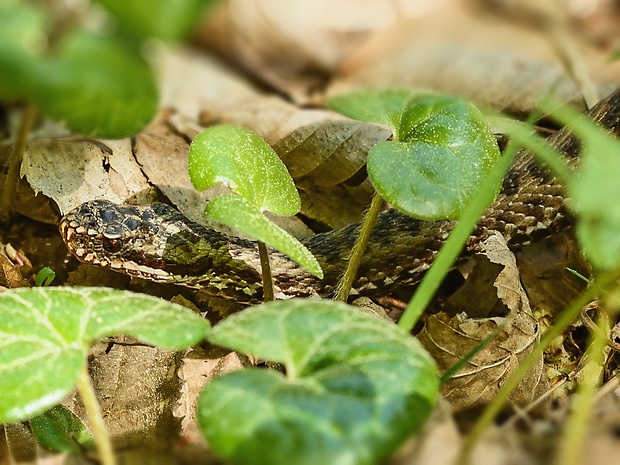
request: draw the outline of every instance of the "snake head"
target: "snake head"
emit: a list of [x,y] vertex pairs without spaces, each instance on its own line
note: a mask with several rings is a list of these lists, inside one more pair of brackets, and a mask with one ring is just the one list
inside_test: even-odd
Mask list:
[[60,232],[70,252],[84,263],[106,267],[116,271],[159,282],[175,283],[197,289],[204,289],[209,293],[245,302],[260,301],[262,287],[258,254],[253,243],[239,238],[233,240],[228,236],[189,220],[171,206],[159,203],[145,206],[120,205],[104,200],[95,200],[84,203],[65,215],[60,224]]
[[128,205],[118,205],[106,200],[94,200],[82,204],[70,212],[62,219],[59,230],[70,252],[82,262],[105,267],[153,280],[165,280],[168,274],[163,268],[162,249],[166,244],[157,243],[161,226],[161,218],[154,214],[152,208]]

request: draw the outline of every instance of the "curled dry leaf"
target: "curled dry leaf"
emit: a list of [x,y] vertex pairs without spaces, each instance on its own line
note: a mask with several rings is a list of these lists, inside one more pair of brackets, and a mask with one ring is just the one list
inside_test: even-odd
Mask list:
[[[501,235],[495,234],[485,241],[483,254],[477,262],[472,275],[480,272],[485,279],[474,278],[463,286],[472,286],[476,289],[456,293],[450,305],[453,309],[459,305],[468,311],[481,299],[492,311],[504,306],[508,315],[474,319],[464,312],[453,317],[443,312],[429,317],[418,337],[424,346],[432,355],[441,370],[449,369],[499,326],[505,326],[498,336],[472,358],[460,372],[442,386],[442,393],[456,411],[460,411],[484,406],[493,398],[504,381],[529,353],[539,337],[538,326],[532,315],[527,297],[520,283],[515,260]],[[544,385],[542,360],[534,366],[512,394],[511,401],[518,405],[528,405]],[[491,286],[479,285],[488,281],[493,269],[496,275]],[[471,299],[474,291],[477,298]],[[493,300],[498,301],[489,306]]]

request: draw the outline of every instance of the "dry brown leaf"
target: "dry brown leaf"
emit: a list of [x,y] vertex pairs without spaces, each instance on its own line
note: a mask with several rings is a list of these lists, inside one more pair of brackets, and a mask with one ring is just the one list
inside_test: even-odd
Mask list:
[[91,139],[72,139],[62,139],[36,140],[29,143],[24,158],[21,171],[35,191],[40,192],[54,200],[63,214],[80,204],[89,200],[100,198],[108,199],[117,203],[121,203],[130,197],[135,197],[143,202],[152,201],[153,193],[151,188],[133,157],[130,139],[115,141],[98,141]]
[[180,402],[175,410],[175,416],[182,419],[181,432],[183,440],[187,443],[206,448],[206,444],[198,426],[196,415],[196,408],[199,394],[207,383],[222,374],[244,368],[249,365],[247,357],[241,354],[215,347],[210,347],[209,352],[197,347],[184,358],[182,367],[179,373],[183,384]]
[[360,297],[355,299],[351,304],[359,308],[363,312],[377,317],[386,321],[393,322],[393,321],[388,315],[384,307],[376,303],[371,299],[367,297]]
[[449,405],[445,400],[440,398],[431,416],[426,422],[421,431],[409,440],[390,460],[387,465],[415,465],[419,464],[430,465],[453,465],[462,444],[462,437],[455,422]]
[[[538,326],[532,315],[526,295],[520,284],[515,259],[500,234],[492,234],[483,245],[483,254],[471,275],[481,273],[484,279],[467,280],[464,287],[471,287],[471,290],[456,293],[450,305],[452,309],[460,305],[464,310],[478,313],[477,302],[484,302],[485,312],[504,314],[496,310],[501,306],[507,310],[509,316],[497,316],[489,318],[474,318],[464,313],[451,317],[444,312],[430,316],[418,337],[437,362],[441,372],[452,366],[499,326],[506,325],[502,332],[468,362],[465,368],[442,386],[442,393],[456,411],[481,407],[488,403],[496,394],[503,381],[516,369],[538,340]],[[534,366],[512,394],[511,401],[518,405],[528,405],[544,385],[542,360]],[[497,277],[490,282],[492,270]]]
[[[405,87],[422,88],[461,96],[477,103],[516,114],[528,114],[543,97],[551,91],[562,101],[576,100],[581,103],[579,90],[568,75],[550,39],[540,32],[500,19],[482,15],[476,10],[455,9],[451,11],[442,10],[439,14],[405,22],[379,35],[364,49],[359,51],[344,64],[328,93],[332,95],[360,87]],[[578,44],[577,48],[581,47],[584,60],[602,96],[611,92],[620,80],[620,65],[609,61],[608,55],[584,44]]]
[[[103,341],[93,345],[90,354],[90,374],[100,402],[106,424],[116,448],[137,451],[152,458],[171,450],[178,441],[181,421],[173,416],[180,393],[181,383],[177,374],[182,354],[176,351],[143,345],[128,337],[116,337],[109,342]],[[69,407],[82,418],[86,418],[81,403],[77,403]]]
[[37,448],[36,441],[26,424],[20,423],[15,424],[6,424],[2,426],[2,435],[0,435],[0,459],[2,464],[30,464],[35,462],[37,454]]
[[199,113],[205,109],[214,108],[226,108],[233,107],[246,101],[258,98],[262,95],[248,80],[208,55],[184,48],[162,49],[156,56],[160,78],[160,107],[172,107],[176,112],[193,121],[197,121]]

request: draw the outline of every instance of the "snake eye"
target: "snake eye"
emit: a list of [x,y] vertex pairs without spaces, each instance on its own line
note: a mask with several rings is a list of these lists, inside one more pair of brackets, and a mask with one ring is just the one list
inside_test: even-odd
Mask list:
[[112,239],[113,240],[107,240],[103,242],[103,248],[106,252],[111,253],[117,253],[121,251],[122,246],[121,241]]

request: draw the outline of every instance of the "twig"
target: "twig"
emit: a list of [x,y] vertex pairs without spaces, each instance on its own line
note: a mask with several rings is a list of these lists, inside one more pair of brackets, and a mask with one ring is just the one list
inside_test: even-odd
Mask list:
[[270,263],[269,258],[269,254],[265,243],[261,241],[258,241],[258,245],[259,255],[262,273],[263,291],[263,298],[264,302],[267,302],[275,300],[275,294],[273,284],[273,280],[272,276]]

